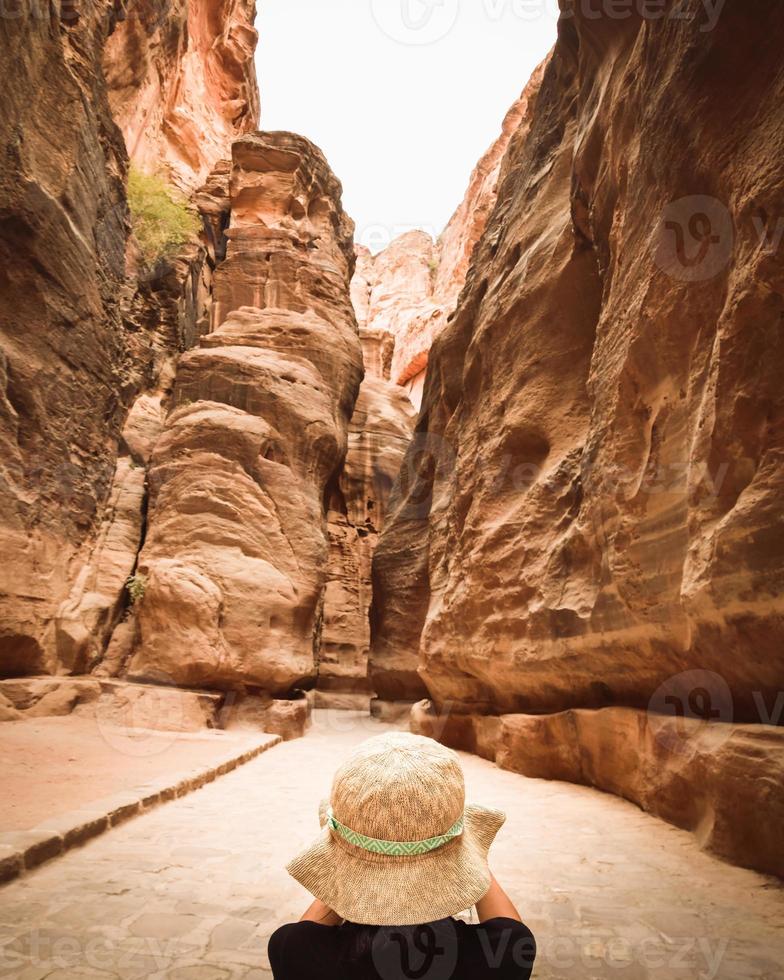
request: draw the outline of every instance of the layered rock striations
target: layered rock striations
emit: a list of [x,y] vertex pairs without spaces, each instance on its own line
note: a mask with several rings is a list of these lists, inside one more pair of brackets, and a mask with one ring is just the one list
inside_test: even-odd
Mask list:
[[[255,36],[252,5],[242,2],[215,6],[178,2],[83,10],[67,5],[53,19],[30,14],[2,18],[5,93],[0,115],[0,132],[9,155],[0,180],[0,248],[2,252],[0,336],[0,437],[3,443],[1,547],[10,558],[0,580],[0,675],[85,671],[100,660],[126,604],[125,580],[133,570],[143,534],[146,502],[145,466],[163,420],[177,357],[206,329],[212,255],[193,240],[151,268],[141,266],[129,230],[125,188],[129,154],[146,169],[162,171],[187,190],[197,184],[234,135],[254,126],[259,102],[252,59]],[[122,643],[111,640],[113,671],[127,656],[133,623],[121,627]]]
[[80,552],[99,519],[112,481],[117,441],[124,416],[122,389],[125,370],[125,341],[118,299],[123,281],[126,223],[124,191],[125,157],[121,134],[112,120],[101,72],[101,53],[113,21],[110,8],[76,10],[67,5],[51,16],[22,10],[0,17],[0,68],[5,83],[0,108],[0,141],[5,151],[0,176],[0,486],[0,549],[4,557],[0,571],[0,677],[58,669],[53,617],[78,567]]
[[[565,18],[529,126],[513,137],[502,169],[496,204],[474,257],[457,314],[433,345],[413,454],[391,503],[391,515],[376,553],[373,676],[413,696],[425,681],[435,707],[475,715],[536,714],[618,706],[754,723],[773,717],[784,674],[781,621],[784,542],[780,508],[784,403],[781,390],[784,284],[776,226],[784,205],[781,142],[784,77],[773,39],[784,27],[780,6],[769,2],[754,10],[729,4],[709,30],[704,9],[687,3],[690,19],[594,18],[577,11]],[[766,777],[756,797],[760,812],[773,818],[779,791]],[[756,741],[774,773],[782,740]],[[735,81],[741,65],[754,63],[756,82],[739,91]],[[764,868],[768,858],[747,853],[742,860]],[[729,780],[730,765],[717,758],[712,764]],[[733,848],[713,839],[714,848],[733,857]],[[691,773],[691,790],[699,793],[701,776]]]
[[784,776],[784,754],[781,728],[773,726],[709,722],[693,717],[673,717],[626,708],[574,709],[555,714],[486,716],[438,713],[426,700],[414,706],[411,716],[411,731],[439,739],[453,747],[476,753],[506,769],[534,778],[569,781],[619,795],[651,813],[693,833],[703,847],[737,864],[784,877],[784,865],[780,829],[784,815],[784,795],[780,790]]
[[106,47],[103,62],[113,115],[122,130],[130,158],[146,172],[164,171],[182,190],[192,191],[203,183],[218,161],[228,156],[231,139],[258,128],[259,96],[253,57],[257,41],[254,0],[171,0],[140,0],[129,5]]
[[275,132],[244,137],[234,142],[229,185],[230,220],[226,258],[215,270],[211,332],[201,338],[200,347],[180,358],[174,389],[174,405],[151,459],[148,533],[137,567],[146,584],[138,610],[139,640],[129,665],[129,676],[192,686],[254,688],[276,696],[315,676],[327,566],[325,507],[347,448],[347,430],[362,372],[360,343],[348,291],[353,264],[352,227],[340,205],[340,187],[319,150],[302,137]]

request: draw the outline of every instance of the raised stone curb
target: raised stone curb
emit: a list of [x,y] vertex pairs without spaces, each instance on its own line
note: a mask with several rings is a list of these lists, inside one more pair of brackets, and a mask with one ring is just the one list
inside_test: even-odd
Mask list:
[[265,734],[249,748],[237,752],[204,768],[178,773],[137,787],[130,791],[114,794],[92,802],[86,807],[62,814],[43,822],[31,830],[0,833],[0,883],[7,882],[128,819],[148,810],[157,805],[185,795],[246,763],[282,741],[281,736]]

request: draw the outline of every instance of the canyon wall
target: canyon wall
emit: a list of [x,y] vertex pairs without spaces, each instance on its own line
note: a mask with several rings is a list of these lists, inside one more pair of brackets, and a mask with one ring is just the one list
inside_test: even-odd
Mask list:
[[126,231],[124,187],[125,155],[122,137],[111,116],[101,71],[101,51],[112,25],[111,7],[89,7],[77,17],[73,6],[63,7],[59,15],[26,10],[0,18],[0,67],[5,86],[0,106],[0,138],[5,154],[0,174],[0,468],[0,549],[5,557],[0,570],[0,676],[45,671],[57,667],[53,616],[66,591],[81,547],[99,520],[112,481],[116,446],[124,415],[122,389],[125,366],[125,345],[119,298],[123,280]]
[[328,511],[330,554],[319,659],[318,690],[326,692],[371,694],[368,672],[370,641],[369,613],[372,596],[371,562],[386,516],[389,495],[409,444],[415,420],[415,411],[402,387],[373,374],[367,367],[349,428],[347,456],[336,486],[333,490]]
[[[0,439],[3,445],[0,534],[5,561],[0,580],[0,676],[54,672],[82,673],[99,662],[126,605],[125,580],[134,568],[143,533],[146,495],[145,467],[169,397],[175,360],[206,328],[213,255],[194,240],[152,269],[140,269],[129,230],[126,191],[128,156],[123,136],[133,143],[134,157],[146,165],[159,153],[171,164],[170,174],[185,187],[194,186],[222,142],[225,155],[230,137],[253,125],[258,102],[253,71],[253,7],[242,3],[212,6],[173,4],[78,8],[66,4],[52,17],[35,8],[0,22],[0,63],[7,81],[0,113],[0,135],[8,157],[0,181],[0,296]],[[128,653],[129,629],[120,630],[111,657],[121,661]],[[200,110],[190,130],[174,132],[174,121],[187,117],[191,104]],[[156,85],[166,111],[153,119],[146,111]]]
[[124,135],[130,159],[146,172],[162,172],[184,191],[192,191],[204,182],[218,161],[227,156],[232,138],[258,128],[259,96],[253,57],[257,41],[255,0],[139,0],[124,7],[122,17],[106,46],[103,61],[112,112]]
[[[588,710],[587,732],[598,710],[614,706],[753,724],[774,719],[784,676],[781,606],[784,556],[780,503],[782,485],[784,276],[780,259],[780,216],[784,213],[783,72],[773,38],[781,35],[784,17],[779,4],[727,4],[714,24],[701,4],[690,2],[686,19],[565,15],[529,124],[513,136],[502,169],[496,204],[474,256],[456,315],[433,343],[418,428],[374,559],[373,682],[396,697],[418,697],[426,684],[434,713],[465,715],[474,740],[482,718]],[[780,806],[781,729],[767,725],[768,738],[746,744],[732,764],[714,760],[731,793],[730,770],[749,750],[757,755],[743,786],[772,825]],[[647,794],[643,804],[686,826],[701,825],[707,845],[733,856],[709,798],[691,811],[655,804]],[[537,774],[558,775],[559,727],[541,722],[532,737],[518,739],[501,761],[526,772],[538,738],[547,736],[552,759]],[[749,845],[743,861],[770,870],[770,859]],[[628,772],[608,788],[634,796]],[[737,839],[754,833],[740,815],[732,830]],[[747,63],[756,67],[742,89],[736,80]],[[618,725],[603,745],[624,743]],[[700,777],[692,771],[687,785],[700,796]]]
[[138,609],[138,642],[127,669],[129,678],[212,688],[254,688],[273,695],[287,694],[297,684],[315,678],[328,554],[324,507],[346,452],[348,427],[362,374],[361,349],[348,289],[353,265],[353,225],[341,209],[341,187],[318,149],[303,138],[285,133],[249,135],[234,141],[228,188],[227,254],[214,273],[211,331],[202,337],[198,348],[180,357],[174,384],[173,407],[152,455],[147,537],[137,567],[146,584]]

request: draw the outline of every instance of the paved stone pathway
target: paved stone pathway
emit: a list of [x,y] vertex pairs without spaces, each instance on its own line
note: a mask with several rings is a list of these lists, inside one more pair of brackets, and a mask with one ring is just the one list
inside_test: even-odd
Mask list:
[[[327,792],[333,767],[351,745],[387,726],[351,713],[319,712],[307,738],[278,746],[251,763],[192,794],[135,819],[0,890],[0,976],[28,980],[89,978],[144,978],[182,980],[270,980],[265,942],[277,924],[299,917],[309,897],[283,870],[284,861],[317,832],[317,800]],[[491,857],[495,873],[511,893],[540,943],[536,980],[648,980],[779,980],[784,977],[784,890],[772,880],[722,863],[698,851],[691,837],[641,813],[630,804],[585,788],[525,779],[467,755],[464,760],[470,797],[505,809],[509,816]]]

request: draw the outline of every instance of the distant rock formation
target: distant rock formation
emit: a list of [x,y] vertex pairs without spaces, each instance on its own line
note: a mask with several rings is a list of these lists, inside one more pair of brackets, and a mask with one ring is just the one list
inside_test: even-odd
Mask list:
[[482,157],[472,173],[466,195],[436,243],[425,231],[409,231],[396,239],[375,257],[366,248],[358,248],[358,262],[351,288],[359,322],[369,340],[362,343],[377,350],[387,377],[406,388],[415,406],[419,408],[430,348],[454,310],[465,279],[473,249],[479,240],[495,203],[497,184],[503,158],[513,134],[526,126],[544,71],[544,62],[534,73],[520,96],[505,117],[500,135]]
[[370,640],[369,612],[372,596],[371,562],[386,516],[389,495],[410,441],[416,413],[403,389],[397,385],[368,373],[362,383],[349,430],[348,451],[337,486],[333,490],[329,510],[330,557],[319,658],[319,690],[345,693],[371,693],[368,671]]

